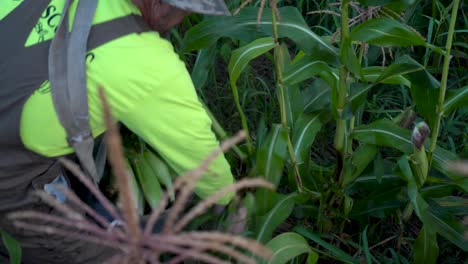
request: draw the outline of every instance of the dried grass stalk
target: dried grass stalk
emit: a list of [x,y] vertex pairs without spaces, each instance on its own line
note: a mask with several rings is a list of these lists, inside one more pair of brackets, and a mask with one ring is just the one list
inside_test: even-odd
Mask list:
[[237,15],[240,11],[241,10],[246,7],[246,6],[252,2],[252,0],[247,0],[243,2],[238,9],[236,9],[234,13],[233,14],[233,15]]
[[178,232],[182,230],[186,225],[196,217],[200,215],[207,210],[212,206],[220,199],[229,193],[236,192],[241,189],[257,187],[261,187],[269,189],[274,189],[274,185],[267,181],[263,179],[257,178],[259,179],[245,179],[238,182],[234,184],[222,189],[199,203],[193,208],[179,221],[177,223],[173,229],[174,232]]
[[266,1],[267,0],[261,0],[260,6],[259,9],[257,16],[257,23],[260,23],[263,13]]
[[79,221],[83,221],[84,219],[83,215],[75,211],[67,205],[58,201],[48,193],[41,191],[36,191],[38,192],[34,192],[34,194],[40,197],[42,201],[54,208],[58,211],[62,213],[69,218],[73,220]]
[[111,239],[106,239],[106,237],[96,236],[91,236],[88,234],[82,234],[63,229],[49,225],[45,225],[34,223],[34,224],[23,221],[15,221],[15,226],[31,231],[38,232],[50,235],[56,235],[64,237],[77,239],[90,242],[99,245],[106,246],[110,248],[118,249],[125,253],[129,252],[128,247],[128,243],[125,243],[125,241],[121,242],[118,240],[113,238]]
[[342,15],[334,11],[328,10],[316,10],[318,11],[313,11],[306,13],[309,14],[330,14],[338,17],[342,17],[340,16]]
[[[215,241],[211,242],[207,242],[203,240],[188,240],[175,236],[165,238],[165,240],[170,240],[174,244],[181,246],[187,246],[193,248],[191,253],[203,253],[206,251],[218,252],[235,259],[241,263],[252,264],[256,263],[254,259],[246,256],[241,252],[238,251],[233,248],[221,243]],[[179,256],[189,257],[189,254],[183,254]]]
[[78,198],[78,196],[67,188],[61,185],[54,185],[54,189],[55,188],[66,196],[69,202],[70,202],[86,213],[90,216],[101,225],[105,228],[107,228],[110,226],[110,222],[104,217],[99,214],[94,210]]
[[220,243],[228,243],[234,246],[242,248],[251,252],[265,259],[270,259],[272,254],[271,250],[266,248],[255,240],[250,239],[238,236],[233,236],[225,233],[210,231],[212,232],[192,232],[182,233],[178,235],[188,240],[192,239],[203,240],[212,240],[217,241]]
[[163,229],[163,234],[171,233],[172,228],[174,224],[178,218],[180,213],[183,209],[190,195],[193,191],[198,180],[207,170],[210,163],[216,159],[221,153],[225,152],[233,146],[238,143],[245,139],[246,135],[246,131],[240,131],[233,137],[222,142],[219,149],[214,150],[202,163],[200,166],[193,170],[188,172],[183,178],[188,179],[187,186],[181,190],[179,197],[175,202],[168,216]]
[[100,87],[99,94],[103,107],[104,118],[107,129],[106,137],[108,150],[108,156],[112,169],[113,173],[115,176],[119,187],[120,193],[119,197],[122,208],[124,218],[129,230],[129,234],[134,241],[138,241],[141,236],[141,230],[139,226],[139,218],[135,200],[135,196],[132,191],[130,175],[128,174],[122,146],[122,141],[116,125],[112,117],[108,103],[104,94],[104,90]]
[[96,186],[81,170],[78,165],[64,158],[59,158],[59,160],[63,166],[71,172],[74,176],[78,178],[83,185],[88,189],[101,204],[108,213],[115,219],[121,219],[121,217],[115,208],[100,191]]
[[164,192],[161,198],[161,199],[158,204],[153,210],[145,226],[143,235],[146,236],[150,236],[153,228],[160,216],[167,206],[169,197],[168,192]]

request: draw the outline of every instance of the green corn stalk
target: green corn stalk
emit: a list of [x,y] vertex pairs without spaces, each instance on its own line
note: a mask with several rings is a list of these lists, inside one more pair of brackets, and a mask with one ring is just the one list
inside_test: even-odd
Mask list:
[[[347,149],[347,154],[351,155],[353,152],[353,147],[352,149],[353,142],[353,138],[352,140],[351,134],[353,131],[356,124],[356,117],[353,115],[350,120],[348,135],[347,140],[347,144],[346,151]],[[365,43],[361,43],[360,45],[359,54],[358,60],[360,65],[362,64],[362,61],[366,44]]]
[[448,76],[451,57],[451,50],[454,32],[460,0],[453,1],[452,11],[447,38],[446,44],[446,48],[443,65],[442,73],[441,84],[438,101],[438,104],[436,108],[437,113],[435,122],[434,127],[433,125],[434,130],[431,136],[429,154],[429,163],[431,163],[432,157],[437,144],[437,141],[440,129],[440,125],[441,119],[444,113],[444,104],[447,86],[447,82]]
[[242,127],[243,129],[246,133],[247,134],[246,139],[247,149],[250,155],[253,153],[253,146],[252,142],[250,138],[250,132],[245,114],[242,109],[241,102],[240,104],[240,99],[238,89],[236,85],[231,85],[232,92],[236,106],[236,107],[241,118]]
[[274,50],[275,58],[275,65],[277,80],[276,78],[276,83],[279,93],[279,101],[281,117],[281,123],[283,127],[288,129],[287,136],[288,143],[287,147],[290,157],[293,169],[294,169],[296,183],[298,190],[298,192],[302,192],[303,187],[302,185],[302,181],[299,170],[297,161],[295,156],[290,134],[290,130],[288,126],[286,114],[285,100],[283,83],[282,72],[280,63],[281,53],[281,47],[278,38],[279,38],[276,17],[275,8],[271,8],[272,16],[272,22],[274,37],[275,46]]
[[[339,116],[337,121],[336,128],[335,141],[334,139],[335,148],[342,154],[344,154],[344,145],[346,129],[346,121],[343,117],[346,104],[348,81],[347,83],[348,71],[345,65],[342,65],[340,69],[338,94],[338,98],[337,111]],[[348,24],[349,16],[348,12],[349,4],[349,0],[343,0],[341,3],[341,50],[347,49],[346,45],[351,45],[349,33],[349,28]]]

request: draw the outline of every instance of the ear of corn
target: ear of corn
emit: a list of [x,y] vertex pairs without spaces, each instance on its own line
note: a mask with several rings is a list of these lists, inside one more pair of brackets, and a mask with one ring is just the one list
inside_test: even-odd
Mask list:
[[169,190],[169,196],[171,200],[174,200],[174,191],[171,189],[172,185],[172,179],[170,171],[166,163],[151,151],[148,149],[146,149],[143,154],[143,157],[152,169],[154,174],[162,185],[166,187],[167,190]]
[[127,165],[126,163],[128,174],[131,180],[131,186],[132,190],[135,195],[135,204],[139,214],[142,215],[144,214],[144,210],[145,202],[142,192],[140,188],[133,170],[128,160],[127,161]]
[[142,154],[135,156],[133,164],[134,172],[142,189],[145,198],[149,205],[153,208],[157,205],[162,195],[162,189],[159,182],[157,178],[154,174],[153,170],[150,164],[146,160]]
[[411,165],[411,169],[412,167],[413,174],[419,187],[422,187],[426,181],[429,169],[428,166],[428,161],[426,152],[424,146],[423,146],[419,149],[415,148],[415,149],[414,153],[410,157],[412,162]]
[[424,122],[419,122],[421,123],[416,124],[414,128],[412,133],[411,140],[414,146],[414,152],[411,156],[412,165],[411,165],[414,177],[415,176],[418,187],[422,187],[426,181],[429,169],[429,164],[427,156],[424,145],[425,141],[428,139],[430,132],[428,125]]

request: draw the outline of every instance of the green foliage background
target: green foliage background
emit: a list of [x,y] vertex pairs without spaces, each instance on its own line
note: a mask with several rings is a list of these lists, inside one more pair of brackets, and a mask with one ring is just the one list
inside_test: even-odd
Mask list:
[[[253,1],[233,17],[216,17],[190,16],[169,36],[190,71],[200,98],[212,115],[214,130],[221,140],[241,129],[248,131],[246,143],[226,154],[238,179],[261,175],[277,186],[276,192],[261,190],[243,195],[221,216],[208,212],[190,227],[227,229],[229,216],[239,205],[247,208],[247,227],[244,234],[264,243],[274,251],[273,263],[462,263],[467,259],[466,225],[468,179],[450,170],[450,160],[468,159],[467,10],[464,1],[381,0],[343,1],[296,1],[278,0],[275,6],[267,2],[259,17],[261,1]],[[148,202],[159,195],[142,191]],[[242,3],[236,0],[229,3],[232,10],[236,10]],[[431,132],[427,137],[419,138],[424,132],[424,121]],[[168,186],[169,168],[164,168],[162,173]],[[140,186],[149,181],[139,177]]]
[[[232,17],[206,17],[192,14],[169,37],[189,69],[198,94],[211,116],[215,133],[221,141],[243,128],[248,134],[245,144],[233,148],[227,157],[237,178],[261,176],[277,186],[275,191],[258,190],[241,194],[223,213],[207,212],[192,222],[189,228],[227,231],[232,225],[232,216],[240,206],[247,209],[244,234],[262,243],[273,250],[273,263],[467,263],[468,174],[451,170],[451,161],[468,159],[468,126],[467,21],[465,1],[389,0],[332,1],[288,0],[269,1],[253,0]],[[138,210],[141,215],[157,205],[164,189],[170,188],[175,175],[171,168],[136,136],[124,130],[126,153]],[[6,233],[0,232],[3,241],[10,253],[10,263],[20,263],[21,246]],[[111,176],[101,183],[108,198],[115,198],[118,194]],[[230,9],[235,10],[243,3],[238,0],[229,1]]]

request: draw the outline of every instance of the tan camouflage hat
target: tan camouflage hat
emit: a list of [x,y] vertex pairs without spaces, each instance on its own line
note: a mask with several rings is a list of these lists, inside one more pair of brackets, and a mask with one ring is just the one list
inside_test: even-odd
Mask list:
[[212,15],[227,15],[227,16],[231,15],[224,1],[225,0],[162,0],[171,5],[181,9],[197,13]]

